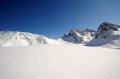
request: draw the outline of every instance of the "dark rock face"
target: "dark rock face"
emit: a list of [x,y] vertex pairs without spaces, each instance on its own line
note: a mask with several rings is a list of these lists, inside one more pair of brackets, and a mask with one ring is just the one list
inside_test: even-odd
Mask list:
[[119,25],[111,24],[113,23],[104,22],[101,24],[100,25],[98,29],[96,36],[95,34],[95,39],[92,40],[85,45],[87,46],[100,46],[113,47],[120,48],[120,26]]
[[81,30],[75,29],[71,29],[70,32],[66,33],[62,36],[62,39],[65,41],[76,43],[79,43],[90,40],[94,37],[96,32],[94,30],[86,29],[79,29]]
[[109,37],[111,33],[115,31],[119,31],[120,26],[118,25],[116,25],[111,23],[105,22],[102,23],[102,25],[101,23],[99,27],[96,35],[95,38],[105,38]]
[[99,25],[101,26],[99,26],[97,31],[92,30],[88,29],[72,29],[67,33],[65,33],[62,37],[63,40],[69,42],[76,43],[89,42],[94,39],[99,39],[97,38],[101,39],[105,40],[103,39],[112,40],[120,39],[120,26],[119,25],[111,24],[113,23],[104,22]]

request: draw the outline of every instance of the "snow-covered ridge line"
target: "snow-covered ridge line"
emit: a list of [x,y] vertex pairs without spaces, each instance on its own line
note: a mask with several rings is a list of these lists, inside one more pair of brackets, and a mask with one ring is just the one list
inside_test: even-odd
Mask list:
[[87,44],[87,45],[92,46],[100,46],[115,47],[120,48],[120,25],[116,25],[111,23],[105,22],[104,22],[101,24],[100,25],[94,39],[92,40],[88,43]]
[[83,30],[79,29],[73,29],[63,35],[62,38],[64,41],[75,43],[80,44],[78,43],[83,43],[87,46],[106,46],[110,47],[113,46],[111,47],[115,46],[120,48],[120,25],[118,25],[106,22],[104,22],[99,25],[101,26],[99,26],[97,31],[92,30],[88,29],[81,29]]
[[52,39],[48,39],[48,38],[42,35],[34,34],[28,32],[24,32],[12,31],[1,31],[0,34],[0,46],[4,47],[13,46],[27,46],[32,45],[47,44],[51,44],[56,43],[56,41]]
[[72,29],[68,32],[63,35],[60,39],[61,40],[56,40],[48,38],[47,37],[42,35],[34,34],[27,32],[10,31],[0,31],[0,46],[4,47],[13,46],[28,46],[32,45],[49,44],[68,44],[72,43],[77,44],[82,44],[88,46],[106,46],[110,47],[111,45],[116,46],[120,48],[120,25],[116,25],[111,23],[105,22],[104,22],[99,25],[101,26],[99,26],[97,31],[96,31],[89,29]]
[[[111,23],[108,23],[108,22],[103,22],[102,24],[100,24],[100,26],[98,27],[98,30],[96,35],[96,38],[103,38],[103,39],[109,38],[109,39],[114,39],[114,37],[111,36],[120,36],[120,25],[116,25]],[[115,38],[117,38],[115,37]]]
[[89,29],[71,29],[69,32],[65,33],[62,37],[63,40],[66,41],[75,43],[79,43],[88,42],[94,38],[96,33],[96,31]]

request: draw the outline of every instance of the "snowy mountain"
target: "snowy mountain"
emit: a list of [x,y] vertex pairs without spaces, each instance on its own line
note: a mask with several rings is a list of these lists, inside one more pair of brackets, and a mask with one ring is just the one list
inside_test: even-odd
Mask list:
[[0,46],[4,47],[13,46],[24,46],[35,45],[44,44],[55,43],[57,42],[51,39],[48,39],[47,37],[40,35],[30,33],[26,32],[11,31],[6,31],[8,32],[4,31],[1,31],[0,34]]
[[120,26],[119,25],[111,24],[113,23],[104,22],[101,24],[100,25],[98,29],[97,33],[94,39],[90,41],[87,45],[92,46],[103,46],[101,45],[106,46],[113,46],[120,47]]
[[70,43],[79,44],[83,44],[87,46],[109,46],[107,47],[115,46],[120,48],[120,25],[116,25],[111,23],[105,22],[104,22],[99,25],[101,26],[99,26],[97,31],[92,30],[88,29],[72,29],[68,32],[63,35],[60,39],[61,40],[58,40],[50,39],[42,35],[39,35],[26,32],[10,31],[0,31],[0,46],[4,47],[17,46],[28,46],[32,45],[49,44],[66,44]]
[[110,39],[118,39],[120,36],[120,26],[119,25],[111,24],[113,23],[104,22],[101,24],[100,25],[97,32],[96,37],[97,38]]
[[91,40],[95,37],[96,31],[88,29],[71,29],[70,32],[64,34],[62,37],[63,40],[69,42],[78,43],[87,42]]
[[90,46],[100,46],[115,47],[120,48],[120,25],[118,25],[106,22],[104,22],[99,25],[101,26],[99,26],[97,31],[92,30],[88,29],[72,29],[67,33],[65,33],[62,37],[63,40],[71,43],[71,42],[76,44],[83,43],[85,44],[83,45]]
[[[47,37],[40,35],[29,33],[28,32],[2,31],[0,33],[0,46],[4,46],[5,47],[0,47],[0,79],[120,79],[120,39],[119,34],[120,36],[120,26],[109,23],[102,23],[99,27],[97,33],[97,35],[95,31],[87,29],[80,29],[82,30],[73,29],[69,32],[63,35],[62,39],[66,41],[74,42],[74,43],[70,43],[59,40],[48,39]],[[119,47],[119,48],[115,49],[101,47],[104,46],[114,46],[112,45]],[[86,43],[82,44],[81,43],[87,41]],[[81,44],[73,44],[75,43],[79,43]],[[22,46],[28,46],[26,47],[20,47]],[[11,47],[6,47],[8,46],[13,46]],[[87,46],[84,45],[87,44]],[[28,45],[33,45],[31,46]]]

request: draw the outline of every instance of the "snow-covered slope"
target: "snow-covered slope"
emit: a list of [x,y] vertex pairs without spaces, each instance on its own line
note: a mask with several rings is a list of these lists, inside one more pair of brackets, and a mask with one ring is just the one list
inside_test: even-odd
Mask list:
[[62,40],[58,40],[50,39],[44,36],[30,33],[26,32],[9,31],[0,31],[0,46],[4,47],[13,46],[28,46],[32,45],[49,44],[70,44],[68,43],[82,44],[88,46],[100,46],[115,47],[113,46],[120,48],[120,25],[116,25],[111,23],[105,22],[103,22],[98,28],[98,30],[96,31],[88,29],[72,29],[67,33],[65,33],[60,39]]
[[104,48],[100,47],[92,47],[82,46],[78,44],[77,45],[73,44],[74,45],[42,45],[38,46],[20,47],[13,47],[9,48],[9,47],[4,48],[0,48],[0,79],[120,79],[120,50]]
[[95,34],[96,32],[92,30],[88,29],[78,29],[80,30],[76,29],[71,29],[70,32],[64,34],[62,37],[63,40],[69,42],[78,43],[87,42],[91,40],[95,37]]
[[64,34],[62,37],[63,40],[68,42],[77,43],[77,44],[80,43],[84,43],[88,46],[103,46],[112,47],[116,47],[120,48],[120,25],[118,25],[106,22],[104,22],[99,25],[101,26],[99,26],[97,31],[87,29],[83,29],[77,30],[79,29],[74,29],[70,30],[70,32]]
[[119,25],[111,24],[113,23],[103,22],[102,25],[101,23],[99,27],[96,35],[95,38],[88,43],[87,44],[87,45],[92,46],[103,46],[101,45],[111,47],[112,46],[119,47],[120,49],[120,26]]
[[120,38],[120,26],[119,25],[111,24],[113,23],[104,22],[101,24],[100,25],[97,32],[96,37],[96,38],[109,39],[114,39],[112,40]]
[[11,46],[27,46],[32,45],[47,44],[56,43],[56,41],[51,39],[48,39],[47,37],[40,35],[30,33],[26,32],[9,31],[5,32],[7,31],[1,31],[0,34],[0,46],[6,47]]

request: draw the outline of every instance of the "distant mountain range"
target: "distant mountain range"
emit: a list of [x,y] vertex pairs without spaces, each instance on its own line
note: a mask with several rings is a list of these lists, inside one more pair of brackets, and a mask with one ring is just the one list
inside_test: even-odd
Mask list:
[[[70,43],[80,44],[84,44],[88,46],[94,46],[109,45],[109,44],[120,47],[120,25],[118,25],[106,22],[102,22],[98,28],[98,30],[94,31],[96,30],[86,29],[72,29],[68,32],[63,34],[64,35],[60,38],[65,44],[65,42]],[[42,35],[39,35],[26,32],[10,31],[1,31],[0,34],[0,46],[4,47],[11,46],[27,46],[32,45],[49,44],[60,44],[61,42],[62,41],[54,40],[55,39],[50,39]]]

